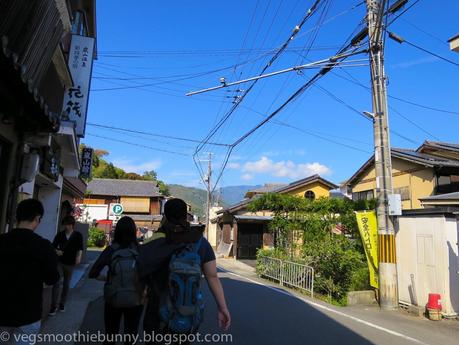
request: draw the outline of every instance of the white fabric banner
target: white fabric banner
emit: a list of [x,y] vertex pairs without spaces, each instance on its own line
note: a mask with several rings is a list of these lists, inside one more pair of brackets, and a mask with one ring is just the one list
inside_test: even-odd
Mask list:
[[84,137],[86,124],[87,110],[88,103],[93,60],[93,55],[95,42],[94,38],[76,35],[72,35],[71,48],[70,46],[68,66],[73,80],[73,87],[67,88],[65,92],[63,107],[63,115],[68,116],[68,120],[76,122],[76,134],[80,137]]

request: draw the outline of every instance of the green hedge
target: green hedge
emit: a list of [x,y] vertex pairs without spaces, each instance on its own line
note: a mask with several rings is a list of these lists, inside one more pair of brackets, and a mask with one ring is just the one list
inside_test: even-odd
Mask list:
[[87,243],[88,247],[102,247],[104,246],[106,242],[106,238],[104,230],[100,229],[96,227],[90,227],[89,232],[88,241]]

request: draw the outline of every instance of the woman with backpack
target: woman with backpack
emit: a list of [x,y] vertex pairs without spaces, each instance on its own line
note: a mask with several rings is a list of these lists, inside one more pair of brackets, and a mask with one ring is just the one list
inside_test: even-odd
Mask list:
[[[139,253],[136,235],[136,225],[132,218],[124,216],[117,222],[114,233],[113,243],[104,250],[92,267],[89,273],[89,278],[105,280],[104,293],[105,305],[104,312],[105,332],[107,337],[105,343],[114,343],[120,327],[121,318],[124,317],[124,336],[125,344],[133,344],[138,335],[138,328],[143,309],[143,302],[144,288],[140,282],[138,274],[139,260],[138,262]],[[100,274],[106,265],[108,268],[108,273],[106,277]]]

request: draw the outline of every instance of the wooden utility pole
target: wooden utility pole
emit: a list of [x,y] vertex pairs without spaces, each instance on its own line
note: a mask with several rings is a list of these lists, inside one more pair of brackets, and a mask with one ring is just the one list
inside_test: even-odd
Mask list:
[[209,153],[208,160],[208,171],[206,176],[207,190],[206,214],[206,226],[205,233],[206,239],[208,236],[208,231],[210,224],[210,218],[211,198],[211,194],[212,190],[211,185],[212,167],[211,163],[212,159],[212,153]]
[[386,78],[384,70],[384,43],[383,39],[384,29],[383,19],[386,0],[366,0],[367,12],[369,47],[373,101],[373,114],[375,151],[374,156],[376,177],[377,211],[379,247],[379,290],[380,308],[388,310],[398,309],[398,299],[397,276],[395,242],[395,234],[392,220],[389,215],[389,206],[388,202],[389,196],[392,192],[392,168],[389,135]]

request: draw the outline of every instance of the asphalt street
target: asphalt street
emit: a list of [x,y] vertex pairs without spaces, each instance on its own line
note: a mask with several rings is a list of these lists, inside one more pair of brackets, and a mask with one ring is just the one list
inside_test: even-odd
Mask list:
[[[459,336],[459,321],[444,321],[437,323],[398,312],[381,312],[375,307],[341,308],[332,306],[299,296],[283,289],[270,285],[261,285],[259,281],[229,273],[221,272],[220,274],[233,320],[230,332],[234,344],[292,345],[319,344],[359,345],[368,344],[400,345],[405,344],[456,344]],[[216,326],[216,310],[209,291],[204,292],[208,299],[206,307],[206,321],[201,329],[202,333],[210,333],[219,332]],[[226,342],[216,342],[221,345]]]
[[[232,260],[222,260],[218,263],[221,268],[219,275],[221,279],[232,316],[232,326],[224,340],[208,342],[214,344],[226,344],[251,345],[255,344],[272,345],[336,344],[343,345],[348,344],[357,345],[370,344],[393,345],[418,344],[441,345],[455,345],[459,336],[459,321],[448,321],[434,322],[400,312],[383,312],[374,306],[336,307],[287,290],[256,277],[252,267]],[[94,297],[88,307],[80,331],[94,333],[103,330],[103,309],[102,286],[95,286],[93,282],[82,282],[81,291],[90,290]],[[204,322],[199,330],[201,334],[221,335],[221,331],[217,328],[216,307],[206,283],[202,282],[206,305]],[[89,260],[94,260],[99,253],[91,253]]]

